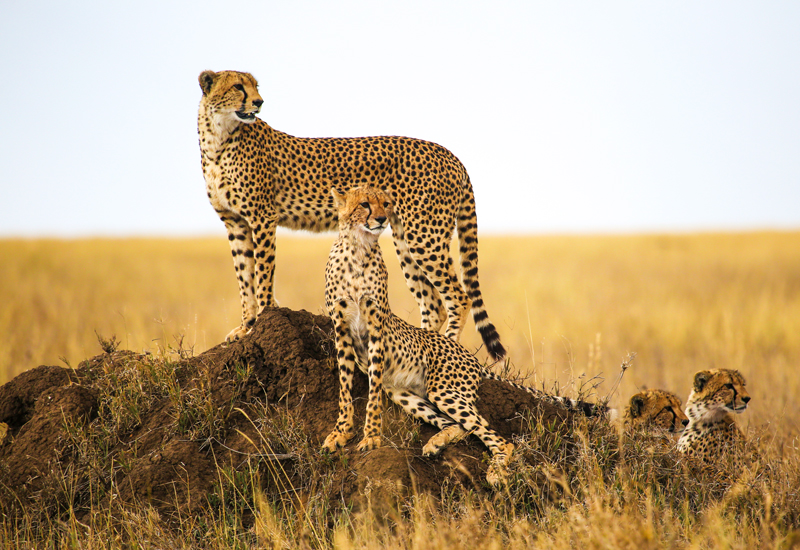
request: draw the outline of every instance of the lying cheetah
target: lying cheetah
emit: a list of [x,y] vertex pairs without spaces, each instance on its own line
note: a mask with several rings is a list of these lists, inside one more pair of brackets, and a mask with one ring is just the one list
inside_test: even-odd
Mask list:
[[632,396],[624,414],[624,425],[636,428],[643,428],[674,433],[681,433],[689,422],[689,420],[681,407],[681,401],[675,393],[657,389],[647,389]]
[[[392,214],[392,205],[389,196],[376,188],[355,188],[342,195],[335,189],[331,190],[339,211],[339,236],[331,250],[326,269],[326,304],[334,325],[340,377],[339,415],[336,425],[322,446],[330,452],[345,445],[353,436],[352,380],[356,365],[369,376],[369,392],[363,438],[357,447],[361,451],[381,446],[381,389],[410,415],[437,426],[441,431],[430,439],[422,449],[425,456],[435,456],[449,443],[474,432],[492,452],[493,459],[486,480],[495,486],[505,478],[514,446],[489,428],[487,421],[479,415],[475,405],[478,384],[482,378],[501,379],[485,369],[464,347],[444,335],[411,326],[391,312],[387,296],[388,280],[378,240]],[[597,406],[560,397],[547,396],[542,392],[515,384],[513,385],[556,403],[593,414],[601,410]]]
[[686,412],[689,418],[689,424],[679,439],[677,447],[679,451],[696,460],[704,467],[719,467],[724,461],[729,459],[734,470],[740,471],[744,463],[742,454],[744,449],[745,436],[735,422],[734,413],[741,414],[746,410],[750,397],[745,387],[745,380],[737,370],[724,369],[703,370],[695,374],[692,391],[687,399]]
[[[420,307],[422,328],[438,331],[446,321],[446,335],[458,340],[470,308],[477,328],[491,358],[501,359],[506,353],[485,309],[479,284],[477,226],[473,189],[465,168],[451,152],[434,143],[403,137],[327,138],[297,138],[278,131],[256,117],[264,101],[258,93],[256,79],[248,73],[203,71],[198,78],[203,95],[199,106],[198,125],[202,164],[209,200],[227,228],[242,302],[242,323],[225,337],[232,341],[247,333],[263,308],[275,305],[273,290],[276,226],[320,232],[337,228],[337,214],[329,189],[343,190],[353,182],[382,186],[395,205],[389,218],[396,250],[407,283]],[[456,275],[449,249],[454,229],[458,234],[463,287]]]

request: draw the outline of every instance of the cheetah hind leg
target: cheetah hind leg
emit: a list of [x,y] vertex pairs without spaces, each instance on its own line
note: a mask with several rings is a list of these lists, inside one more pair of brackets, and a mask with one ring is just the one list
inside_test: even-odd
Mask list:
[[457,442],[468,434],[455,422],[440,412],[436,406],[426,399],[413,394],[408,391],[384,387],[385,391],[391,400],[404,409],[407,414],[439,428],[440,432],[431,437],[422,450],[425,457],[438,455],[448,444]]
[[423,456],[429,457],[438,455],[447,446],[451,444],[456,443],[464,438],[468,433],[461,428],[457,423],[446,427],[430,438],[423,448]]
[[[464,289],[455,272],[452,258],[448,256],[437,258],[433,255],[426,257],[414,257],[428,281],[438,293],[445,306],[447,320],[444,334],[454,340],[458,342],[470,313],[471,301]],[[441,245],[446,251],[449,246]]]
[[405,239],[402,223],[396,218],[392,223],[393,242],[408,287],[418,304],[421,316],[421,328],[437,333],[447,320],[447,313],[441,296],[422,270],[410,253],[409,246]]
[[[492,453],[492,457],[486,478],[488,483],[495,487],[504,483],[508,476],[508,468],[514,449],[514,445],[506,440],[496,432],[490,428],[487,421],[478,412],[473,401],[474,395],[470,398],[453,392],[448,389],[430,394],[433,404],[444,407],[444,411],[453,418],[457,420],[465,432],[475,434]],[[454,403],[446,403],[447,399]]]

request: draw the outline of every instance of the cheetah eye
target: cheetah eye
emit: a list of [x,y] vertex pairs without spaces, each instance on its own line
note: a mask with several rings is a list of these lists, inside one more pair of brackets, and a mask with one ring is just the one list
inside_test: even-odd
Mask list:
[[365,208],[369,208],[369,202],[363,202],[362,201],[361,206]]
[[732,383],[728,383],[724,385],[725,388],[730,390],[734,389],[734,387]]
[[387,200],[385,203],[384,201],[384,208],[388,208],[390,204]]
[[238,83],[234,85],[233,88],[239,91],[244,91],[244,87],[242,84],[238,84]]

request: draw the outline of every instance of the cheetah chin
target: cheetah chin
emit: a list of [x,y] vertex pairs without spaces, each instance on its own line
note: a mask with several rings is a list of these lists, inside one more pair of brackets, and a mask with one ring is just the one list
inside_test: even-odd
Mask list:
[[378,236],[386,229],[386,225],[382,224],[375,227],[371,227],[365,224],[362,228],[364,232],[374,236]]

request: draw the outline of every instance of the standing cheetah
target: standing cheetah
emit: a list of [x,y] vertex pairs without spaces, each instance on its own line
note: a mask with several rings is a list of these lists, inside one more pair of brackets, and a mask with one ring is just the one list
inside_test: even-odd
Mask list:
[[689,422],[689,420],[681,407],[681,401],[675,393],[657,389],[647,389],[632,396],[624,413],[624,421],[627,426],[666,431],[672,433],[681,433]]
[[[369,376],[369,392],[363,438],[357,447],[361,451],[381,446],[381,389],[410,415],[437,426],[441,431],[432,437],[422,449],[425,456],[437,455],[447,444],[473,432],[491,451],[493,460],[486,478],[494,486],[506,477],[506,467],[515,447],[490,428],[475,406],[478,384],[482,378],[501,379],[486,369],[460,344],[444,335],[411,326],[391,312],[388,300],[388,278],[377,239],[393,214],[389,196],[378,189],[362,187],[350,190],[342,196],[336,189],[330,190],[338,207],[340,233],[330,252],[325,274],[326,304],[334,325],[340,380],[339,415],[336,425],[324,442],[323,448],[332,451],[345,445],[353,436],[352,379],[356,365]],[[547,396],[543,392],[513,384],[517,387],[559,404],[593,414],[599,410],[593,405],[564,398]]]
[[698,461],[702,466],[715,468],[723,466],[728,460],[736,471],[741,471],[744,462],[743,457],[745,436],[735,422],[734,415],[744,413],[751,398],[746,390],[744,377],[737,370],[725,369],[713,369],[697,372],[694,378],[692,391],[687,399],[686,412],[689,418],[689,423],[678,442],[678,451]]
[[[242,324],[227,335],[227,341],[237,339],[251,328],[262,308],[274,305],[273,288],[276,226],[320,232],[335,229],[338,218],[329,189],[343,190],[353,182],[381,186],[395,203],[390,220],[395,247],[407,283],[421,310],[421,326],[437,332],[446,321],[445,334],[458,341],[470,307],[477,328],[491,358],[502,359],[506,353],[484,307],[478,276],[478,245],[474,193],[465,168],[451,152],[434,143],[403,137],[324,138],[297,138],[278,131],[256,117],[263,103],[254,77],[248,73],[204,71],[198,78],[203,95],[199,106],[198,125],[202,164],[209,200],[227,228],[242,301]],[[449,250],[454,229],[458,234],[463,285],[457,278]]]

